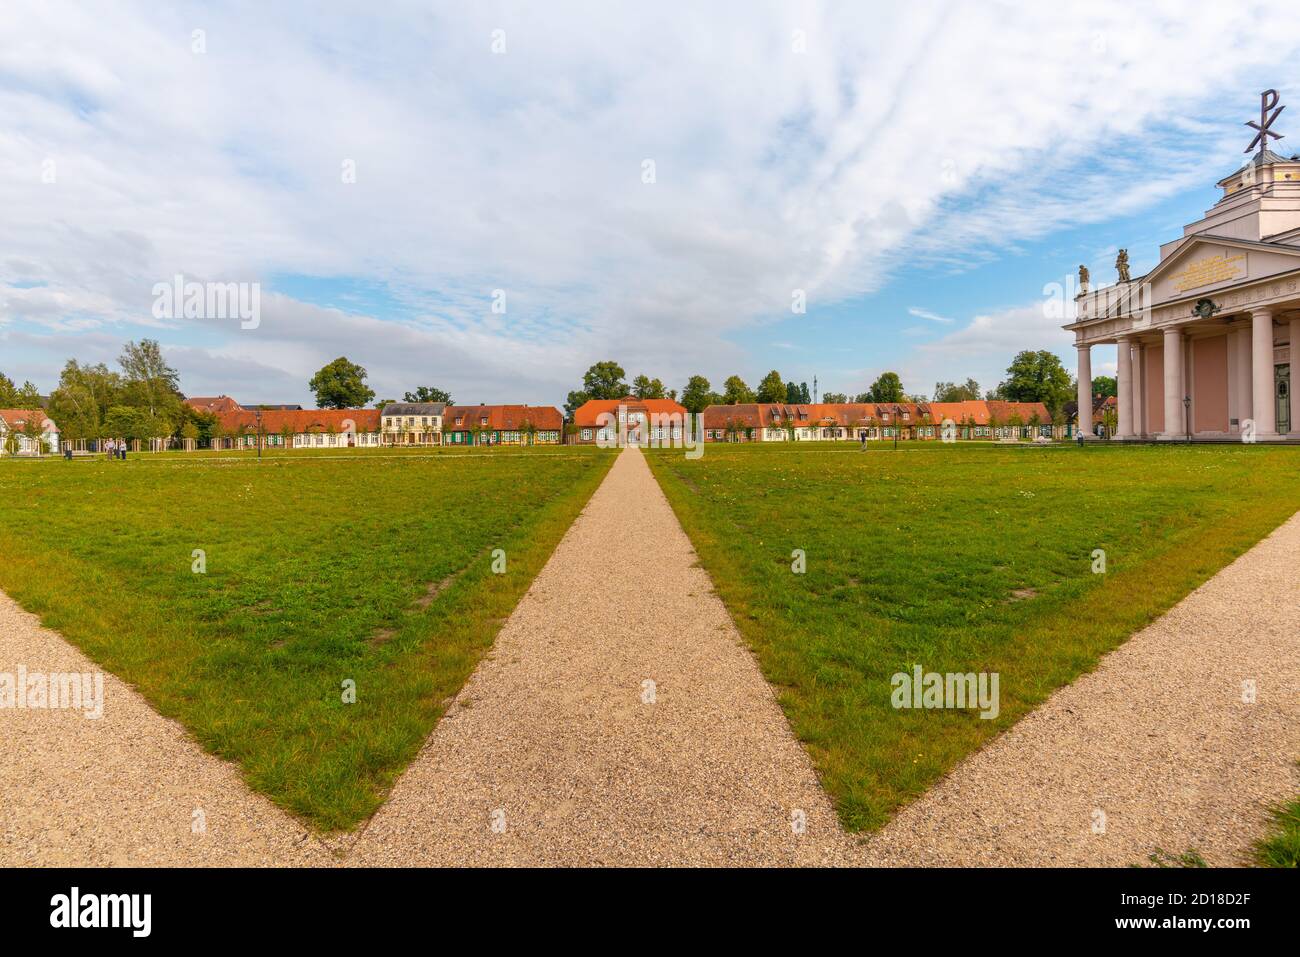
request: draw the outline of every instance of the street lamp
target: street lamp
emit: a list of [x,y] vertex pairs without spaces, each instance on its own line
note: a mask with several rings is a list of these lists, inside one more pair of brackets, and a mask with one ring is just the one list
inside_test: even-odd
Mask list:
[[1190,423],[1190,408],[1191,400],[1190,395],[1185,395],[1182,401],[1185,409],[1185,427],[1187,431],[1187,441],[1189,445],[1192,439]]
[[257,456],[260,463],[262,456],[262,439],[263,435],[262,426],[262,412],[259,407],[255,412],[255,420],[257,435]]

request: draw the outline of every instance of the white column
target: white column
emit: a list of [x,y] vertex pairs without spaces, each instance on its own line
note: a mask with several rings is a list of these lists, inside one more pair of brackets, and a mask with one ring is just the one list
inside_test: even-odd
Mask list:
[[1237,351],[1236,355],[1237,365],[1236,388],[1239,429],[1243,427],[1244,421],[1252,417],[1253,392],[1251,378],[1251,334],[1249,328],[1241,328],[1235,334],[1237,338]]
[[1077,348],[1078,354],[1077,390],[1079,433],[1089,438],[1092,434],[1092,380],[1090,358],[1090,346],[1080,344]]
[[1274,437],[1276,432],[1273,355],[1274,351],[1271,309],[1251,309],[1252,327],[1252,406],[1256,438]]
[[1296,385],[1300,378],[1300,317],[1293,317],[1290,322],[1289,329],[1289,347],[1288,354],[1289,358],[1290,416],[1290,429],[1288,434],[1293,438],[1300,438],[1300,397],[1297,393]]
[[1133,383],[1132,360],[1132,339],[1127,337],[1120,337],[1117,341],[1117,403],[1118,409],[1117,434],[1118,438],[1131,438],[1134,432],[1133,425]]
[[1133,354],[1134,365],[1133,380],[1133,431],[1136,436],[1143,436],[1147,435],[1146,416],[1146,346],[1139,341],[1135,340]]
[[1183,378],[1182,332],[1178,329],[1165,329],[1164,333],[1163,356],[1164,388],[1164,434],[1166,438],[1176,438],[1184,436]]

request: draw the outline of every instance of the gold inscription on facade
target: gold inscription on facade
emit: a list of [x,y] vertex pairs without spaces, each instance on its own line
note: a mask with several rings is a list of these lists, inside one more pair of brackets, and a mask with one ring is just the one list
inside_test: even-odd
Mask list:
[[1245,277],[1246,269],[1246,257],[1244,253],[1228,256],[1220,254],[1211,256],[1189,263],[1187,267],[1172,276],[1175,289],[1180,292],[1216,283]]

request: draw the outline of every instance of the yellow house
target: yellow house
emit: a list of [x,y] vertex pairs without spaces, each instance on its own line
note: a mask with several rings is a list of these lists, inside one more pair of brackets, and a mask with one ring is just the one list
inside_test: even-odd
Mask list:
[[445,403],[392,403],[385,406],[381,413],[381,441],[384,446],[436,446],[442,444],[442,428],[446,408]]

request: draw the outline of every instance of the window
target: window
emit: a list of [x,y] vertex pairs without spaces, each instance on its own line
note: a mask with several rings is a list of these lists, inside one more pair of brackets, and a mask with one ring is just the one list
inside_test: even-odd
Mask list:
[[585,441],[590,441],[592,437],[592,430],[587,428],[583,428],[581,432],[581,438]]

